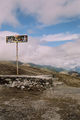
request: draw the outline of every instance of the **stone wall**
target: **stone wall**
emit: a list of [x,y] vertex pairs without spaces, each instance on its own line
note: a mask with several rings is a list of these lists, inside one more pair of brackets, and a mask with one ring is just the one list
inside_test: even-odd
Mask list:
[[23,90],[39,90],[40,91],[45,90],[45,89],[50,87],[54,85],[53,84],[52,77],[48,76],[0,76],[0,84],[11,88],[15,88]]

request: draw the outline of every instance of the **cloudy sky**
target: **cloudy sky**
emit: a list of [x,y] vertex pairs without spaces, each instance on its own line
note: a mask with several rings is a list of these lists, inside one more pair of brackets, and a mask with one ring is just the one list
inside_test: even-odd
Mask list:
[[58,67],[73,68],[76,66],[80,66],[80,0],[6,0],[0,0],[0,60],[15,60],[16,45],[13,42],[12,44],[6,43],[6,37],[7,35],[26,34],[28,35],[28,42],[26,43],[20,43],[19,46],[19,60],[26,63],[33,63],[40,64],[57,66]]

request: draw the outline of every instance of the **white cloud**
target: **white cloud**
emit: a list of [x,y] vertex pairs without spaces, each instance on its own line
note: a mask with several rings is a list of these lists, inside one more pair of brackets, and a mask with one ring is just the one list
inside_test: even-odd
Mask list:
[[[19,34],[17,33],[6,31],[2,31],[4,32],[0,32],[0,60],[16,60],[16,43],[6,43],[6,36]],[[28,39],[30,40],[26,43],[19,43],[19,59],[24,62],[25,61],[26,62],[30,60],[30,59],[34,59],[33,56],[35,57],[36,55],[36,50],[38,49],[39,43],[38,38],[34,38],[30,37]],[[26,59],[25,57],[26,55]]]
[[16,35],[17,33],[10,32],[8,31],[3,31],[5,32],[0,32],[0,60],[10,60],[8,59],[13,60],[14,60],[15,56],[15,52],[16,46],[14,44],[10,44],[6,43],[6,36],[11,35]]
[[14,26],[18,25],[18,20],[16,18],[16,12],[17,4],[17,0],[10,0],[4,1],[6,0],[0,0],[0,26],[3,24],[8,24]]
[[[80,0],[28,0],[30,1],[26,0],[21,0],[23,1],[19,4],[22,6],[20,6],[22,10],[25,14],[29,14],[36,15],[37,18],[39,22],[40,22],[47,25],[56,24],[64,21],[68,19],[69,18],[79,17],[80,15],[80,5],[79,7],[80,3]],[[77,10],[76,8],[77,5]]]
[[17,20],[17,16],[16,11],[18,7],[21,11],[22,11],[24,15],[31,15],[35,17],[38,21],[39,22],[46,25],[50,25],[59,23],[64,22],[67,20],[71,20],[69,19],[72,18],[80,17],[80,0],[10,0],[4,1],[6,0],[0,0],[0,24],[1,26],[4,22],[4,24],[8,24],[16,26],[19,22],[19,20]]
[[41,40],[42,41],[47,41],[45,42],[52,41],[61,41],[72,40],[76,40],[80,38],[80,34],[76,34],[64,33],[59,33],[61,34],[48,35],[44,35]]
[[[34,47],[34,49],[32,44],[31,46],[32,48],[28,48],[30,49],[27,48],[27,53],[26,51],[27,55],[25,54],[23,58],[24,58],[24,62],[32,62],[36,64],[52,65],[58,67],[70,68],[74,68],[76,66],[80,66],[80,61],[79,63],[80,57],[80,39],[79,39],[74,42],[70,42],[66,44],[62,45],[58,47],[55,47],[41,46],[40,43],[35,44]],[[40,38],[37,39],[40,40]],[[28,44],[30,45],[30,43]]]
[[[62,45],[58,47],[52,47],[44,46],[40,45],[40,39],[42,38],[30,37],[29,37],[29,41],[26,43],[20,43],[19,46],[19,60],[26,63],[32,62],[33,63],[38,64],[51,65],[59,67],[72,68],[76,66],[80,66],[80,39],[79,39],[74,42],[70,42],[66,44]],[[14,35],[18,33],[15,33],[6,31],[2,32],[0,32],[0,60],[16,60],[16,47],[15,43],[13,43],[7,44],[6,41],[5,36],[8,35]],[[63,35],[64,37],[64,34]]]

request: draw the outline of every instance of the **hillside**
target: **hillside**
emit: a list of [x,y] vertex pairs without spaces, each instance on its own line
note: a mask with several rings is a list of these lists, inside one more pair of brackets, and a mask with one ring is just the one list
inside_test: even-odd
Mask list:
[[[16,65],[14,63],[10,62],[4,62],[6,61],[2,62],[1,60],[0,65],[0,75],[12,75],[10,74],[15,75],[16,73]],[[24,70],[22,70],[19,68],[20,75],[21,74],[26,74]]]
[[[69,86],[80,87],[80,76],[75,74],[74,75],[69,73],[67,74],[62,73],[64,72],[59,73],[61,72],[56,72],[55,70],[51,70],[47,68],[42,67],[38,67],[38,65],[36,66],[31,65],[33,64],[24,64],[20,62],[19,63],[19,75],[52,75],[54,79],[55,78],[58,78],[58,81],[62,81],[63,82],[67,85]],[[4,61],[5,62],[1,61],[0,62],[0,75],[16,75],[16,66],[15,61],[8,61],[10,62]]]
[[[19,74],[28,75],[38,75],[45,74],[43,75],[48,74],[53,74],[53,71],[52,71],[45,69],[40,68],[31,66],[28,64],[24,64],[20,62],[19,63]],[[17,62],[13,61],[8,61],[10,62],[6,61],[0,61],[0,75],[15,75],[16,73],[16,64],[15,63]]]
[[56,67],[49,65],[40,65],[31,63],[27,63],[33,67],[43,68],[56,72],[54,71],[59,72],[64,71],[66,69]]

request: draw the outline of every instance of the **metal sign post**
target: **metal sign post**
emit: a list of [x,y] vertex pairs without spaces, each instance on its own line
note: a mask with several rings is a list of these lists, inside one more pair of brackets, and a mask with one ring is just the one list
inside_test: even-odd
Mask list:
[[28,41],[28,36],[26,35],[18,35],[14,36],[7,36],[6,38],[6,42],[9,43],[16,43],[16,68],[17,76],[19,74],[19,70],[18,59],[18,43],[24,43]]

